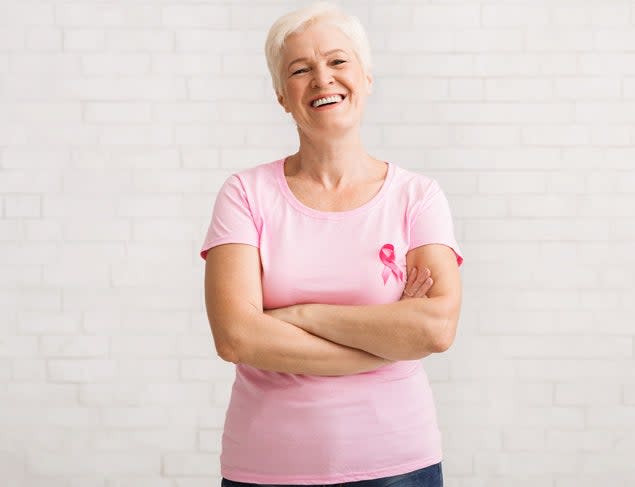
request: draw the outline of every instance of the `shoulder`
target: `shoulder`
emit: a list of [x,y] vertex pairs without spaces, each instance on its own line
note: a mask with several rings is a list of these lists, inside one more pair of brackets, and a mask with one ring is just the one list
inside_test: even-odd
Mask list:
[[271,188],[271,183],[275,182],[277,170],[283,159],[277,159],[274,161],[270,161],[233,172],[227,177],[225,181],[231,184],[241,184],[246,192],[255,192],[264,188]]
[[268,208],[275,197],[278,185],[278,177],[279,165],[283,159],[276,160],[267,162],[232,172],[228,175],[222,183],[219,192],[219,197],[229,200],[246,208],[248,208],[255,221],[260,221],[262,217],[262,212]]
[[267,194],[275,187],[278,168],[283,159],[276,160],[263,163],[232,172],[227,175],[222,183],[223,188],[241,192],[249,199],[251,196]]
[[399,194],[406,196],[410,203],[420,202],[433,196],[441,189],[436,179],[417,170],[405,168],[394,163],[394,170],[393,191]]
[[232,173],[238,176],[244,178],[254,178],[270,174],[274,174],[276,169],[278,165],[282,163],[283,159],[282,158],[271,161],[269,161],[245,168],[239,171]]

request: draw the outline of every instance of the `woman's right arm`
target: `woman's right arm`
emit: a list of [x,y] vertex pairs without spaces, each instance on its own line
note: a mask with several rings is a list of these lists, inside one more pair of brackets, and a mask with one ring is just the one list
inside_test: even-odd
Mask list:
[[373,370],[393,362],[361,350],[341,345],[311,334],[291,324],[263,313],[260,252],[252,245],[231,243],[214,246],[207,252],[205,274],[205,298],[207,314],[218,355],[226,361],[245,364],[264,370],[301,374],[333,376],[348,375]]

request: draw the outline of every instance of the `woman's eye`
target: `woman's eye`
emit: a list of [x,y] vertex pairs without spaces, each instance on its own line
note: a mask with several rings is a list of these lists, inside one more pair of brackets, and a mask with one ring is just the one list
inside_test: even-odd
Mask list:
[[[298,69],[298,70],[293,72],[293,74],[297,74],[307,70],[307,68],[301,68],[303,69]],[[332,62],[340,64],[343,63],[347,62],[342,59],[337,59]]]

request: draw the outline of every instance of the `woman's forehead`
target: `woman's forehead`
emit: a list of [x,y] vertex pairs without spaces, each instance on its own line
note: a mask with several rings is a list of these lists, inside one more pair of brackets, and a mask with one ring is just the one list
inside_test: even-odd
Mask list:
[[292,34],[287,37],[284,43],[283,48],[284,53],[288,55],[293,55],[300,52],[310,51],[310,55],[314,53],[324,55],[336,49],[339,49],[345,52],[350,52],[352,48],[352,44],[349,38],[337,27],[328,25],[316,25],[308,28],[302,32]]

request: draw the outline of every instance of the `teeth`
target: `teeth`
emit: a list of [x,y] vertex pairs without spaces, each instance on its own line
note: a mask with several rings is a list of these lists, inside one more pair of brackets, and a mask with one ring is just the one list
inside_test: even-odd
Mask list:
[[340,95],[335,95],[327,97],[326,97],[315,100],[312,104],[312,106],[316,108],[324,104],[334,102],[339,102],[343,100],[343,97]]

